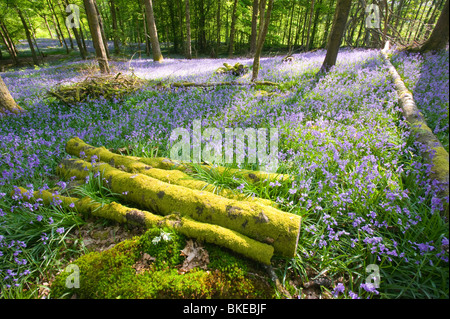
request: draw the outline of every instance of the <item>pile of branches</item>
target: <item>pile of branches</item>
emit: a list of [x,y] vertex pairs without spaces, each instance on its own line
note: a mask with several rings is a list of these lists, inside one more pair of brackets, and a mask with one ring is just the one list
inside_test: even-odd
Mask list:
[[111,100],[114,98],[119,99],[127,95],[135,92],[142,88],[144,81],[135,76],[124,75],[120,72],[115,75],[93,75],[86,77],[83,81],[69,85],[61,85],[51,90],[47,90],[47,95],[53,97],[69,106],[88,100],[88,98],[93,99],[106,98],[104,99]]

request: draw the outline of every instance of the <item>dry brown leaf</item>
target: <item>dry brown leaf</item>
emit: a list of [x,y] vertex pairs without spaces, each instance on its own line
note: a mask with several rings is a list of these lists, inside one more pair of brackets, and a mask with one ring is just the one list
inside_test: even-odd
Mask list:
[[203,269],[207,269],[207,265],[209,264],[209,255],[206,249],[197,242],[191,239],[186,242],[185,248],[181,251],[181,255],[186,257],[183,264],[180,268],[180,273],[185,273],[197,267]]

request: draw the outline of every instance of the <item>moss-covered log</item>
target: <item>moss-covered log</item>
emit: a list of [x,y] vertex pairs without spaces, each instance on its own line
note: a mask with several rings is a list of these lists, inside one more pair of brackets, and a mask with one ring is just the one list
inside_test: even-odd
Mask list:
[[275,253],[289,258],[295,256],[301,221],[300,216],[284,212],[272,207],[248,202],[232,200],[207,192],[192,189],[176,185],[172,185],[146,175],[127,173],[104,163],[93,165],[82,160],[68,159],[63,161],[57,168],[57,172],[61,175],[69,178],[74,176],[80,178],[86,176],[87,171],[102,173],[105,183],[113,192],[121,194],[126,192],[125,199],[153,212],[163,215],[170,215],[174,213],[179,213],[183,216],[187,216],[195,220],[221,226],[235,231],[264,243],[270,244],[275,248]]
[[418,108],[414,100],[413,95],[407,88],[402,79],[390,61],[388,54],[389,48],[389,42],[387,42],[385,47],[381,52],[385,62],[389,69],[389,73],[393,81],[399,97],[399,102],[404,116],[409,123],[412,132],[415,136],[418,142],[424,146],[424,151],[421,152],[425,160],[432,165],[431,179],[439,181],[443,188],[441,195],[445,204],[445,214],[448,219],[449,213],[448,197],[449,195],[449,155],[427,124],[424,116]]
[[211,224],[199,222],[187,217],[182,217],[176,214],[164,217],[153,214],[149,212],[127,207],[115,202],[108,204],[102,204],[93,201],[88,196],[81,199],[53,194],[47,191],[36,191],[32,193],[23,188],[19,188],[25,200],[34,201],[40,197],[45,205],[49,205],[53,203],[59,203],[67,209],[76,211],[84,215],[89,215],[113,220],[119,223],[127,223],[148,228],[155,227],[169,227],[174,229],[185,236],[209,243],[224,247],[249,258],[265,264],[270,264],[271,257],[273,256],[274,248],[270,245],[259,242],[237,232],[226,228]]
[[[250,183],[255,184],[262,182],[269,181],[273,181],[277,180],[281,182],[292,180],[290,176],[286,174],[270,173],[262,171],[257,171],[242,169],[234,169],[228,168],[221,166],[214,166],[206,164],[202,164],[202,168],[206,170],[214,170],[220,174],[226,173],[245,180]],[[191,172],[191,167],[187,164],[162,157],[149,158],[137,157],[129,157],[137,160],[153,167],[169,170],[170,169],[174,169],[179,170],[185,172]]]
[[248,82],[237,82],[233,81],[231,82],[217,82],[205,83],[183,82],[178,82],[172,83],[169,85],[176,88],[189,87],[193,87],[204,88],[222,86],[278,86],[282,84],[274,82],[268,81],[255,81],[250,83]]
[[86,160],[91,160],[94,155],[98,160],[109,164],[114,167],[118,168],[130,173],[140,173],[160,180],[164,182],[194,189],[208,191],[230,199],[241,200],[277,207],[277,204],[269,200],[255,197],[248,197],[228,189],[217,190],[214,186],[206,182],[198,180],[192,177],[180,170],[170,170],[159,168],[154,168],[152,159],[150,159],[150,165],[144,163],[135,158],[121,155],[113,153],[103,147],[94,147],[76,137],[69,140],[66,145],[66,150],[70,155],[79,156],[82,151],[86,157]]

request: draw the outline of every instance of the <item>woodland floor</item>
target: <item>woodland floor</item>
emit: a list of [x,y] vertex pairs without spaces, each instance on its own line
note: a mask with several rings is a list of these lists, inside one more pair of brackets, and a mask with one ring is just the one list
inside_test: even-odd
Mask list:
[[[341,49],[336,66],[326,75],[317,76],[326,51],[294,54],[294,62],[282,63],[283,56],[262,57],[259,79],[283,83],[278,87],[221,86],[209,88],[179,88],[157,87],[156,83],[190,82],[249,81],[249,76],[217,75],[214,71],[225,63],[233,64],[238,62],[251,67],[252,58],[186,60],[166,58],[160,65],[150,59],[123,57],[110,62],[114,73],[133,74],[148,81],[148,86],[120,100],[90,100],[71,107],[46,96],[46,90],[61,84],[80,81],[97,70],[93,60],[81,61],[77,56],[48,61],[42,66],[10,69],[0,74],[16,101],[28,111],[21,116],[0,117],[0,273],[2,298],[57,298],[62,296],[52,295],[52,279],[70,262],[90,251],[103,251],[143,231],[127,230],[103,220],[87,220],[59,209],[28,205],[10,195],[16,185],[36,190],[49,189],[70,193],[74,188],[56,175],[54,169],[63,158],[71,157],[65,151],[65,142],[76,135],[91,145],[118,150],[128,149],[130,156],[169,156],[170,134],[175,128],[186,128],[191,132],[193,120],[201,120],[202,128],[277,128],[279,132],[278,172],[295,176],[295,181],[288,184],[273,183],[257,188],[238,180],[199,175],[199,179],[278,202],[282,210],[303,216],[297,256],[291,259],[275,258],[272,265],[283,287],[274,288],[274,297],[313,298],[449,298],[448,243],[449,233],[448,220],[440,216],[444,201],[438,197],[439,186],[429,180],[429,168],[423,161],[417,146],[400,111],[397,95],[379,50]],[[434,55],[420,56],[415,54],[395,53],[390,58],[414,96],[430,127],[448,151],[449,83],[449,48]],[[377,289],[366,285],[373,265],[379,270],[381,280]],[[245,163],[240,168],[257,169],[257,165]],[[99,191],[90,189],[90,194],[95,197]]]

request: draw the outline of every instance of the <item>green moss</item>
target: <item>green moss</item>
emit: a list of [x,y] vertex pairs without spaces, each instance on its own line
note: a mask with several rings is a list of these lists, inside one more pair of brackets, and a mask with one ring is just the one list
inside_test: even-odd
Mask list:
[[154,269],[161,269],[178,265],[182,263],[184,259],[184,257],[180,255],[180,251],[185,247],[186,243],[185,237],[167,228],[162,229],[158,228],[152,228],[143,235],[140,238],[138,242],[140,251],[146,253],[155,258],[156,258],[153,264]]
[[[259,271],[256,263],[241,259],[233,254],[214,245],[206,245],[210,258],[208,269],[204,270],[196,268],[186,273],[180,273],[177,268],[184,259],[180,254],[180,250],[184,248],[185,237],[174,232],[170,233],[170,240],[162,239],[163,232],[168,233],[167,229],[152,228],[143,235],[123,242],[106,251],[90,253],[83,256],[73,263],[80,268],[80,288],[67,288],[66,283],[69,273],[63,272],[57,276],[51,287],[51,298],[69,298],[75,294],[79,298],[88,299],[145,298],[275,298],[275,291],[268,281],[262,279],[263,275],[254,276]],[[136,266],[145,253],[155,258],[145,269],[138,271]],[[158,236],[160,240],[156,243]]]

